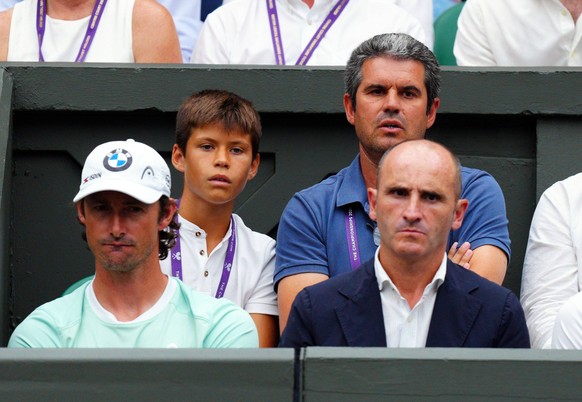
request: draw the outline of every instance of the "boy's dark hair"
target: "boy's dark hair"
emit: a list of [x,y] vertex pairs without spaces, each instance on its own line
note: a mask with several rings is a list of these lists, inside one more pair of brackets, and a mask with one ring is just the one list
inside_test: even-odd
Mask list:
[[186,145],[193,129],[200,128],[208,125],[217,124],[222,125],[226,131],[238,130],[250,134],[252,147],[252,157],[254,161],[259,149],[260,138],[262,131],[259,114],[254,108],[251,102],[231,92],[220,90],[204,90],[190,96],[181,105],[177,113],[176,124],[176,143],[183,153],[186,154]]

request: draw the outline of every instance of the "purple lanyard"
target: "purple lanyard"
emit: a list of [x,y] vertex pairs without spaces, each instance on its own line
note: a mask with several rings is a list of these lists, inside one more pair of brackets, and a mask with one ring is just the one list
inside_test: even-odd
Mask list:
[[[108,0],[97,0],[90,17],[87,29],[77,56],[74,62],[82,62],[84,61],[91,46],[107,1]],[[46,0],[38,0],[37,7],[37,20],[36,18],[39,51],[39,61],[44,63],[44,57],[42,53],[42,45],[46,27],[47,5]]]
[[347,241],[348,249],[348,253],[350,258],[350,262],[352,270],[357,269],[360,265],[360,253],[358,243],[357,233],[356,226],[356,219],[353,213],[353,209],[350,207],[345,213],[345,224]]
[[[342,13],[349,1],[350,0],[338,0],[332,9],[313,36],[297,60],[295,65],[306,65],[323,38]],[[276,5],[276,0],[266,0],[274,52],[277,65],[286,65],[280,27]]]
[[[222,274],[216,294],[214,298],[223,298],[229,279],[236,249],[236,230],[234,218],[231,215],[231,235],[228,242],[228,246],[223,266]],[[182,260],[180,236],[178,235],[175,246],[172,248],[171,255],[172,276],[183,280],[182,269]],[[179,206],[180,201],[178,198],[177,205]]]

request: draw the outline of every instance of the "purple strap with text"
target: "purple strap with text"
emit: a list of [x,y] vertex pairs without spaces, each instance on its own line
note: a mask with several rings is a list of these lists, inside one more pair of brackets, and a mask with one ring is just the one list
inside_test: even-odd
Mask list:
[[[350,0],[338,0],[311,39],[297,60],[295,65],[306,65],[323,38],[342,13],[349,1]],[[274,52],[277,65],[285,65],[285,59],[282,38],[276,5],[276,0],[266,0],[271,31]]]
[[[228,243],[228,249],[227,247],[221,278],[214,298],[221,298],[223,297],[229,280],[236,249],[236,228],[234,219],[231,215],[231,234]],[[182,260],[180,236],[178,235],[175,246],[171,249],[171,258],[172,276],[183,280],[182,267]],[[179,198],[176,202],[178,207],[179,207],[180,202]]]
[[356,226],[356,221],[355,217],[353,213],[353,209],[350,207],[345,214],[345,221],[346,233],[348,249],[348,253],[350,258],[350,262],[352,270],[356,269],[361,265]]
[[[88,26],[75,61],[76,62],[83,62],[85,59],[90,48],[100,22],[101,17],[106,6],[107,0],[97,0],[90,17]],[[39,51],[39,61],[44,63],[44,57],[42,53],[42,45],[46,27],[47,5],[47,0],[38,0],[37,7],[37,20],[36,18]]]

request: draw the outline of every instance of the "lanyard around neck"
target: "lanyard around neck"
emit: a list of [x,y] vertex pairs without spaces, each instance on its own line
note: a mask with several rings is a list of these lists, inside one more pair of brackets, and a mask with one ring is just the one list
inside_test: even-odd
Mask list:
[[348,252],[349,257],[352,270],[356,269],[361,265],[360,252],[358,242],[357,232],[356,227],[356,218],[353,212],[353,208],[349,207],[345,214],[345,227],[347,240]]
[[[97,0],[90,17],[88,26],[75,61],[76,62],[84,62],[84,61],[91,46],[101,18],[107,2],[107,0]],[[47,8],[47,0],[38,0],[37,7],[37,12],[36,25],[38,38],[39,56],[39,61],[44,63],[44,57],[42,53],[42,43],[43,43],[46,26]]]
[[[236,249],[236,228],[234,219],[231,215],[231,234],[228,241],[228,245],[223,266],[221,278],[215,296],[217,298],[221,298],[223,297],[229,280]],[[177,230],[178,234],[175,245],[171,251],[171,258],[172,276],[183,280],[182,265],[182,257],[179,230]],[[177,205],[179,206],[180,201],[178,198]]]
[[[311,39],[297,60],[295,65],[306,65],[323,38],[342,13],[349,1],[350,0],[338,0]],[[285,58],[280,27],[276,5],[276,0],[266,0],[274,52],[277,65],[286,65]]]

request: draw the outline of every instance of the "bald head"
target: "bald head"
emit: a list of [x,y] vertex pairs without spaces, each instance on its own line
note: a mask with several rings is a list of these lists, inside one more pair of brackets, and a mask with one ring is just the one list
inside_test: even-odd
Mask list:
[[460,200],[461,187],[460,166],[456,157],[446,147],[431,141],[422,139],[402,142],[389,149],[384,155],[379,164],[376,189],[369,188],[370,217],[377,222],[381,238],[380,257],[382,264],[390,264],[397,260],[405,260],[409,263],[432,264],[438,267],[446,248],[449,231],[458,229],[462,223],[463,216],[468,204],[467,200]]
[[[387,159],[397,157],[403,152],[407,161],[407,165],[416,165],[420,166],[425,165],[428,169],[441,167],[442,163],[444,168],[447,166],[451,168],[452,178],[452,188],[454,192],[455,201],[460,198],[462,189],[461,170],[461,166],[458,159],[447,147],[432,141],[424,139],[418,140],[410,140],[401,142],[389,148],[385,153],[379,163],[377,175],[377,183],[381,181],[382,167]],[[429,166],[432,163],[438,163],[438,165]],[[392,152],[397,152],[393,155],[389,156]],[[446,173],[442,170],[442,174]]]

